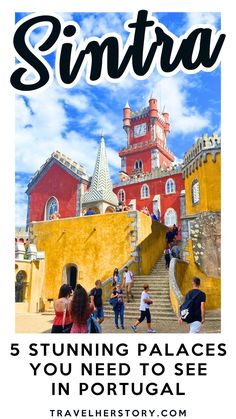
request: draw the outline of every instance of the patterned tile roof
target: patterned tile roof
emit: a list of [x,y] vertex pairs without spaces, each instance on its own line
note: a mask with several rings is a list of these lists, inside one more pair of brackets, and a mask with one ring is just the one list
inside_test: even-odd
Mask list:
[[97,157],[94,172],[92,178],[91,184],[88,192],[85,193],[83,197],[83,203],[89,203],[101,201],[104,201],[113,205],[117,205],[118,203],[117,197],[113,191],[113,188],[111,180],[108,166],[108,162],[106,152],[105,141],[102,135]]

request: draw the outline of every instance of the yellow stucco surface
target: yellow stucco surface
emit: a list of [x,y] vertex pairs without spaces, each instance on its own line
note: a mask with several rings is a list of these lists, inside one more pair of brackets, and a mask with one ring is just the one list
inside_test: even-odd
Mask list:
[[28,260],[20,261],[17,260],[15,266],[15,276],[19,271],[23,271],[24,275],[24,282],[28,285],[23,289],[25,289],[24,296],[24,301],[21,303],[16,303],[16,312],[23,312],[28,311],[33,312],[37,312],[43,309],[43,300],[42,300],[44,280],[45,276],[45,264],[44,260],[36,261],[26,261]]
[[[35,311],[41,308],[43,303],[46,310],[50,305],[50,300],[56,298],[61,284],[67,282],[66,267],[72,265],[77,268],[77,282],[81,283],[87,290],[92,288],[96,279],[105,280],[111,276],[115,267],[120,268],[136,257],[136,262],[131,264],[130,269],[135,273],[145,274],[149,273],[157,259],[164,252],[166,228],[140,212],[122,212],[118,213],[99,215],[33,223],[30,228],[33,240],[37,247],[37,251],[45,251],[45,261],[25,261],[17,262],[16,275],[19,270],[25,271],[29,285],[27,291],[28,311]],[[110,290],[110,285],[104,289],[104,295],[109,294]],[[136,256],[132,253],[137,251]]]
[[151,217],[147,217],[144,213],[139,213],[138,226],[138,243],[140,246],[140,257],[141,273],[144,275],[149,274],[156,261],[161,257],[164,251],[166,245],[166,241],[165,237],[167,229],[165,226],[155,221],[152,221]]
[[[212,160],[212,155],[207,153],[207,161],[202,163],[201,167],[200,164],[197,169],[189,175],[185,177],[185,183],[186,205],[186,214],[190,215],[207,211],[220,211],[221,205],[221,156],[219,152],[216,156],[216,160],[214,163]],[[200,200],[198,204],[192,205],[192,183],[196,178],[199,182]]]
[[45,270],[44,295],[48,298],[55,298],[61,285],[67,282],[65,271],[67,265],[72,264],[77,267],[78,272],[77,281],[84,285],[86,289],[92,288],[96,279],[104,280],[111,275],[115,267],[119,267],[126,263],[132,249],[130,237],[131,225],[132,219],[128,217],[128,213],[119,213],[115,214],[98,215],[43,222],[33,223],[33,238],[38,250],[45,252]]
[[219,309],[221,306],[221,282],[220,278],[209,277],[200,270],[194,259],[191,240],[190,239],[188,247],[189,254],[188,259],[189,264],[181,263],[176,263],[176,280],[182,294],[185,296],[190,289],[192,289],[192,281],[194,276],[200,277],[201,281],[201,290],[206,293],[206,309]]

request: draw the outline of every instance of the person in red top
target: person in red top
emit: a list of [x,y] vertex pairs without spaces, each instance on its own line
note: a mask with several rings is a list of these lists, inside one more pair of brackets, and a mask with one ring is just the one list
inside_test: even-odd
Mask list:
[[[70,306],[72,290],[70,286],[67,284],[63,284],[60,288],[58,297],[59,298],[54,301],[55,319],[54,317],[51,333],[61,333],[63,332],[63,328],[66,327],[72,326],[72,322],[70,314]],[[63,317],[64,319],[64,326],[63,323]]]
[[90,316],[95,309],[94,302],[89,302],[88,292],[78,283],[74,291],[73,296],[70,307],[71,316],[73,323],[70,333],[88,333],[87,321]]

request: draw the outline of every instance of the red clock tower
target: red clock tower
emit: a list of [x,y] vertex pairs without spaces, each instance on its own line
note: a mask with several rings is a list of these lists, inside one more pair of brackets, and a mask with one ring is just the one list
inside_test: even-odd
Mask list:
[[123,111],[123,127],[127,135],[127,146],[118,153],[121,158],[121,171],[125,172],[130,176],[136,173],[149,173],[156,168],[169,168],[174,161],[174,156],[170,150],[166,147],[166,138],[170,130],[169,114],[165,112],[159,112],[158,109],[157,99],[151,96],[148,107],[142,109],[136,112],[132,112],[129,106],[128,101]]
[[173,164],[175,157],[172,152],[168,149],[166,139],[170,131],[169,114],[158,110],[158,106],[157,99],[152,96],[149,100],[149,106],[136,112],[131,112],[128,102],[123,110],[123,127],[127,136],[127,142],[126,147],[119,151],[119,155],[121,158],[121,170],[118,184],[114,185],[113,189],[117,196],[119,202],[122,202],[134,209],[141,210],[146,206],[150,213],[154,213],[157,217],[159,221],[169,226],[175,224],[180,226],[180,194],[184,187],[181,168]]

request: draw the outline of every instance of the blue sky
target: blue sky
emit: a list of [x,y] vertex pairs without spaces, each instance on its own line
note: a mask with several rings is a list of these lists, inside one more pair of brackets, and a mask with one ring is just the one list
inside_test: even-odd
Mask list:
[[[38,168],[42,165],[52,152],[58,150],[79,163],[83,164],[90,176],[93,172],[98,144],[102,130],[105,138],[112,179],[116,181],[120,166],[120,160],[118,154],[118,150],[126,145],[126,135],[122,127],[122,112],[127,99],[132,110],[137,110],[147,105],[152,91],[157,98],[160,111],[165,105],[165,110],[170,113],[171,132],[168,138],[168,146],[175,153],[178,162],[182,160],[184,152],[203,134],[217,132],[220,136],[220,66],[212,72],[202,72],[192,75],[188,75],[181,72],[172,77],[162,77],[155,71],[147,80],[136,80],[129,76],[119,84],[105,81],[96,86],[88,85],[83,76],[80,81],[73,89],[64,89],[55,82],[45,91],[28,96],[16,95],[16,226],[25,225],[27,210],[27,197],[25,193],[29,179]],[[99,37],[110,31],[120,33],[124,41],[127,35],[123,27],[124,22],[132,15],[125,13],[101,13],[97,14],[87,13],[60,13],[65,20],[73,20],[78,22],[81,28],[81,39],[94,35]],[[182,34],[194,24],[212,24],[220,30],[220,15],[215,13],[159,13],[154,15],[172,32],[178,36]],[[33,44],[41,38],[43,33],[43,29],[32,33],[31,40]],[[26,14],[17,14],[16,20],[20,19]],[[54,58],[53,53],[49,59],[52,65]]]

